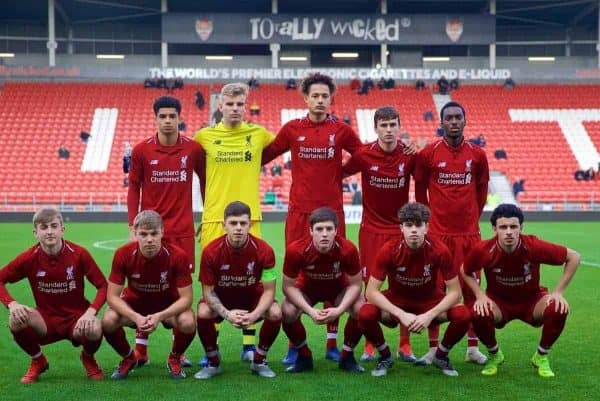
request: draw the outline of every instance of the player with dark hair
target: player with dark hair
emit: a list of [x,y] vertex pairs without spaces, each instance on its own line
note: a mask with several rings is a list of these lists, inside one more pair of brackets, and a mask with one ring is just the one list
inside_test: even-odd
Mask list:
[[[206,171],[206,185],[201,226],[199,228],[201,250],[214,240],[223,236],[223,211],[230,202],[241,201],[250,206],[252,219],[249,232],[256,237],[261,239],[261,212],[259,183],[263,149],[273,141],[273,135],[260,125],[244,121],[249,88],[245,83],[234,82],[224,85],[221,90],[219,100],[219,109],[222,114],[221,122],[211,127],[206,127],[197,132],[193,139],[203,146],[207,154]],[[255,349],[255,325],[250,325],[242,329],[243,339],[243,347],[241,353],[241,360],[252,360]],[[203,366],[207,366],[208,360],[206,356],[198,363]]]
[[[291,120],[282,127],[272,143],[263,151],[263,163],[267,163],[284,152],[291,151],[292,175],[288,212],[285,227],[285,236],[286,246],[297,240],[304,238],[309,227],[309,216],[313,210],[325,206],[332,208],[337,214],[339,223],[337,230],[338,235],[345,238],[345,227],[342,191],[342,149],[353,154],[361,145],[361,141],[351,127],[328,113],[336,87],[331,77],[320,73],[315,73],[306,77],[301,83],[301,91],[308,108],[308,115],[302,118]],[[334,360],[339,360],[336,337],[337,333],[337,322],[333,322],[327,326],[327,358]],[[295,359],[294,348],[290,346],[290,350],[284,361],[287,365]]]
[[[193,172],[197,174],[201,183],[201,189],[204,189],[205,156],[202,147],[191,139],[179,134],[178,127],[180,121],[181,105],[178,99],[168,96],[163,96],[156,99],[153,105],[157,133],[136,145],[132,151],[127,202],[130,231],[130,239],[135,242],[135,236],[131,227],[136,216],[142,210],[154,210],[160,214],[164,222],[164,242],[176,245],[183,249],[187,255],[189,268],[194,272],[195,260],[195,248],[192,194]],[[138,331],[136,338],[136,358],[140,367],[148,362],[147,348],[148,336]],[[191,366],[190,362],[182,356],[184,365]]]
[[[89,379],[94,380],[103,380],[103,373],[93,356],[100,346],[102,338],[101,324],[96,315],[105,302],[107,289],[106,279],[87,250],[80,246],[63,239],[64,232],[63,217],[57,210],[50,208],[42,208],[36,212],[33,218],[33,233],[39,243],[19,255],[0,270],[0,300],[9,310],[8,325],[16,343],[32,358],[29,369],[21,379],[21,383],[32,383],[39,380],[39,376],[49,368],[49,364],[40,346],[67,339],[75,346],[82,345],[81,360]],[[29,280],[36,306],[32,308],[16,301],[9,293],[5,286],[6,283],[14,283],[26,278]],[[98,289],[92,304],[84,297],[84,277]]]
[[[531,363],[536,367],[539,375],[546,378],[555,376],[549,364],[548,352],[563,331],[569,311],[569,305],[563,294],[575,273],[580,261],[580,255],[575,251],[566,247],[541,240],[535,236],[522,234],[524,217],[522,211],[513,204],[501,204],[493,212],[490,219],[495,236],[490,239],[479,242],[468,255],[463,266],[463,279],[475,294],[476,300],[473,306],[472,317],[474,329],[484,345],[488,348],[489,358],[481,374],[488,376],[497,374],[498,368],[504,361],[504,356],[496,340],[494,328],[502,328],[510,321],[518,319],[534,327],[542,327],[541,338],[536,352],[531,359]],[[547,288],[540,286],[540,264],[564,266],[563,274],[553,292],[548,292]],[[472,276],[484,269],[487,286],[485,292],[479,288],[479,284]]]
[[258,346],[254,353],[250,368],[252,372],[262,377],[271,378],[276,376],[267,363],[266,354],[278,335],[281,324],[281,309],[275,300],[276,280],[274,250],[264,241],[249,233],[251,226],[251,208],[243,202],[235,201],[225,207],[223,227],[226,233],[205,246],[202,253],[200,275],[204,295],[198,306],[197,319],[198,333],[208,358],[208,364],[194,376],[198,379],[208,379],[221,373],[220,358],[215,322],[228,321],[236,328],[244,328],[264,319],[260,332]]
[[[386,343],[379,322],[391,327],[399,323],[405,325],[409,331],[419,333],[431,325],[449,321],[449,325],[441,342],[436,348],[432,361],[445,375],[452,376],[459,375],[449,362],[448,354],[450,350],[466,333],[470,319],[469,311],[464,305],[460,304],[461,292],[457,269],[452,266],[450,253],[443,243],[426,237],[430,213],[427,207],[419,203],[407,203],[398,212],[402,238],[389,240],[378,252],[374,268],[371,272],[366,292],[367,303],[362,306],[359,315],[360,326],[366,337],[380,352],[379,362],[372,372],[372,376],[384,376],[393,362],[389,347]],[[447,293],[437,284],[441,276],[446,286]],[[380,290],[387,277],[389,287],[386,291]]]
[[[466,123],[466,114],[463,106],[455,102],[447,102],[440,111],[441,125],[444,132],[443,138],[427,146],[417,154],[415,172],[415,195],[418,202],[428,205],[431,211],[431,220],[429,226],[429,236],[443,242],[451,251],[454,270],[459,271],[465,256],[469,251],[481,238],[479,227],[479,219],[486,202],[489,177],[489,169],[485,152],[479,147],[465,140],[463,133]],[[465,361],[484,365],[486,358],[477,347],[477,338],[471,327],[468,333],[468,345]],[[471,307],[475,300],[473,293],[464,284],[460,275],[465,305]],[[430,364],[436,351],[436,347],[430,347],[430,351],[417,361],[418,364]],[[430,333],[430,341],[437,341],[437,335]]]
[[108,286],[108,301],[109,307],[104,313],[102,324],[106,339],[119,355],[123,358],[111,376],[114,379],[125,379],[129,373],[137,364],[137,357],[128,344],[123,327],[129,326],[146,335],[154,331],[161,322],[166,328],[173,329],[173,346],[167,360],[167,368],[172,378],[181,380],[187,376],[182,368],[181,357],[193,340],[195,333],[194,315],[191,306],[193,298],[191,273],[188,256],[182,249],[168,242],[163,242],[163,220],[156,211],[144,210],[136,216],[133,223],[133,230],[136,240],[118,248],[114,256]]
[[[348,312],[349,316],[344,330],[344,343],[339,362],[340,369],[353,372],[361,372],[365,370],[355,361],[353,350],[362,335],[358,328],[357,313],[362,303],[360,295],[361,283],[361,275],[358,251],[350,241],[336,235],[338,222],[337,213],[332,209],[323,207],[315,210],[309,215],[310,235],[293,242],[286,247],[286,251],[283,270],[283,291],[285,298],[282,305],[283,319],[283,329],[298,353],[295,363],[288,367],[287,372],[296,373],[313,369],[312,353],[306,342],[306,332],[300,318],[302,313],[306,313],[316,324],[325,324],[330,321],[337,320],[344,312]],[[313,306],[320,302],[327,302],[332,306],[318,309]]]
[[[375,258],[379,249],[389,240],[393,238],[399,238],[401,234],[398,229],[399,223],[397,212],[409,199],[410,178],[414,169],[414,155],[407,155],[402,151],[405,147],[398,138],[400,129],[400,120],[398,111],[394,107],[386,106],[376,110],[374,116],[374,127],[378,137],[377,141],[362,146],[343,167],[344,175],[350,175],[361,172],[363,213],[359,233],[359,246],[364,283],[368,282],[369,272],[374,268]],[[410,348],[409,335],[405,327],[401,326],[401,336],[397,355],[407,361],[412,362],[416,360]],[[364,353],[360,360],[374,360],[374,350],[371,344],[367,342]]]

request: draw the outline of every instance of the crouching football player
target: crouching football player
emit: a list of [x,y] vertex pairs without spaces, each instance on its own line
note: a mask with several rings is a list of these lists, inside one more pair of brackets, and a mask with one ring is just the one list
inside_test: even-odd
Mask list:
[[[463,278],[476,295],[476,300],[472,312],[473,327],[483,344],[488,348],[489,358],[481,374],[488,376],[497,375],[498,368],[504,361],[504,356],[496,340],[494,328],[503,328],[510,320],[518,319],[534,327],[542,327],[541,339],[531,361],[541,377],[554,377],[547,355],[564,328],[570,307],[562,294],[575,273],[580,261],[580,254],[563,246],[543,241],[532,235],[522,235],[524,216],[519,208],[510,204],[501,204],[493,212],[490,220],[495,234],[493,238],[479,242],[469,254],[463,267]],[[545,287],[540,286],[540,264],[557,265],[564,265],[563,274],[553,292],[549,293]],[[482,269],[485,273],[487,285],[485,292],[478,285],[472,275]]]
[[[449,350],[466,334],[470,321],[469,311],[464,305],[460,304],[461,294],[458,272],[453,269],[449,249],[440,241],[432,241],[426,237],[430,212],[425,205],[418,203],[408,203],[399,210],[399,217],[402,238],[389,240],[379,251],[366,290],[367,303],[362,306],[359,315],[359,321],[366,338],[379,350],[380,357],[376,368],[371,372],[373,376],[385,376],[393,361],[389,347],[386,343],[379,322],[394,328],[399,322],[407,327],[410,332],[420,333],[432,324],[450,322],[442,340],[438,346],[432,361],[447,376],[458,376],[448,357]],[[447,289],[445,294],[438,284],[438,275],[442,276]],[[380,290],[387,276],[389,288],[383,291]]]
[[195,333],[194,317],[191,307],[193,298],[191,277],[188,258],[184,251],[176,246],[162,242],[163,230],[163,222],[161,216],[155,211],[146,210],[139,213],[134,219],[133,228],[136,240],[119,248],[115,253],[108,286],[108,303],[110,307],[103,315],[102,325],[107,341],[123,359],[112,374],[112,379],[125,379],[138,362],[127,340],[122,326],[135,328],[146,334],[153,332],[161,322],[167,328],[172,328],[174,333],[173,346],[167,360],[167,368],[171,376],[177,380],[187,377],[181,365],[181,356],[193,340]]

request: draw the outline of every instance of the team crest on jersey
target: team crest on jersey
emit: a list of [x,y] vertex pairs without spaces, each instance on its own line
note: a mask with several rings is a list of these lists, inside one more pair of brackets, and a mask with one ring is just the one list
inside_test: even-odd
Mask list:
[[160,273],[160,284],[163,284],[167,282],[168,278],[168,271],[164,271]]
[[523,271],[524,275],[530,274],[531,273],[530,268],[530,263],[528,262],[523,265]]
[[403,176],[404,174],[404,169],[405,165],[404,163],[400,163],[398,167],[398,176]]
[[221,270],[228,270],[230,269],[230,265],[228,264],[223,264],[220,269]]
[[298,138],[297,136],[297,141],[300,142],[301,142],[305,141],[306,137],[304,136],[299,136]]
[[41,270],[37,272],[36,277],[44,277],[46,276],[46,272],[42,270]]
[[245,138],[246,142],[246,146],[248,147],[252,146],[252,145],[251,141],[252,137],[251,135],[247,135]]
[[329,137],[329,146],[334,146],[335,144],[335,134],[330,134]]
[[472,161],[473,160],[469,159],[465,161],[465,172],[470,172],[471,170]]
[[424,277],[428,277],[431,276],[431,265],[429,264],[425,264],[423,268],[423,275]]
[[315,269],[315,265],[308,265],[307,267],[306,265],[306,270],[313,270]]
[[181,168],[186,168],[187,166],[187,162],[188,156],[186,155],[187,156],[182,156],[181,159]]
[[66,279],[69,280],[74,280],[74,272],[73,274],[74,267],[72,266],[70,266],[66,268]]
[[341,262],[337,261],[333,263],[333,269],[335,273],[339,272],[340,268],[340,263]]
[[254,272],[255,262],[253,261],[254,262],[249,262],[247,265],[247,274],[253,274]]
[[445,168],[447,165],[448,164],[444,161],[440,161],[437,166],[439,168]]
[[370,171],[377,171],[379,170],[379,166],[375,165],[373,165],[370,167]]

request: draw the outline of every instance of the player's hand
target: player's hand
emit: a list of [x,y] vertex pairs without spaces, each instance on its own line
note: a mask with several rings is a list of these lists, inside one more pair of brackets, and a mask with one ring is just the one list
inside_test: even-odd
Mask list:
[[429,327],[430,324],[434,317],[428,313],[424,313],[424,314],[417,315],[411,325],[407,327],[410,332],[412,332],[421,333],[425,328]]
[[549,305],[554,302],[555,308],[555,312],[558,312],[562,314],[565,314],[569,312],[569,305],[567,301],[563,296],[564,295],[555,292],[551,293],[547,299],[546,304]]
[[244,324],[244,319],[247,313],[247,311],[245,310],[233,309],[228,312],[228,313],[226,317],[227,319],[234,327],[238,328],[242,328]]
[[9,312],[10,313],[9,318],[12,327],[22,327],[28,323],[30,314],[33,310],[33,308],[21,304],[13,300],[8,306]]
[[415,320],[416,319],[416,315],[411,313],[404,313],[397,316],[397,317],[401,324],[402,323],[406,328],[410,327]]
[[258,316],[253,312],[248,312],[243,315],[243,319],[242,327],[244,327],[244,328],[253,324],[258,320],[259,316]]
[[321,311],[321,315],[325,323],[327,323],[335,320],[339,318],[339,316],[344,312],[342,311],[341,311],[337,308],[326,308],[322,310]]
[[488,297],[484,295],[476,300],[473,307],[476,313],[480,316],[491,316],[493,313],[493,302]]
[[154,331],[157,327],[161,320],[160,321],[160,316],[157,314],[153,314],[146,316],[146,320],[144,324],[140,327],[140,331],[141,331],[148,334]]
[[406,145],[405,143],[405,146],[403,150],[403,153],[406,155],[412,155],[416,153],[417,153],[417,147],[415,143],[411,140],[410,139]]
[[324,311],[317,309],[313,308],[309,314],[315,324],[321,325],[326,323],[325,319],[327,315],[322,312]]
[[93,312],[87,311],[78,319],[73,330],[74,336],[81,338],[88,338],[98,327],[99,322],[97,318]]

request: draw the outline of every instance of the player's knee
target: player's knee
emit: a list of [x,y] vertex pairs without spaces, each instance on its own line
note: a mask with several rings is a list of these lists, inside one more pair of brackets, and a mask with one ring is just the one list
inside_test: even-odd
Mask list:
[[212,313],[210,308],[204,303],[200,303],[198,307],[197,314],[198,319],[211,319],[212,317]]
[[546,307],[543,314],[544,320],[544,322],[552,321],[561,322],[566,321],[568,315],[568,311],[563,312],[559,311],[556,310],[556,306],[554,302],[550,302]]
[[282,311],[278,304],[274,302],[268,312],[270,314],[266,317],[271,321],[281,321],[283,317]]
[[448,312],[448,317],[449,321],[459,324],[468,324],[471,320],[471,314],[469,310],[466,306],[461,304],[462,305],[457,305],[451,308]]
[[194,334],[196,329],[196,322],[194,318],[193,313],[189,312],[191,313],[186,313],[181,315],[177,321],[178,326],[178,330],[185,334]]
[[474,326],[490,324],[494,324],[494,317],[492,313],[484,315],[480,315],[474,308],[469,308],[468,311],[471,317],[470,319]]
[[116,313],[109,308],[104,314],[101,321],[101,326],[102,332],[107,333],[111,333],[115,331],[118,327],[118,323],[119,317]]
[[360,309],[358,315],[359,327],[363,327],[370,324],[376,323],[378,319],[379,311],[375,305],[366,303]]

